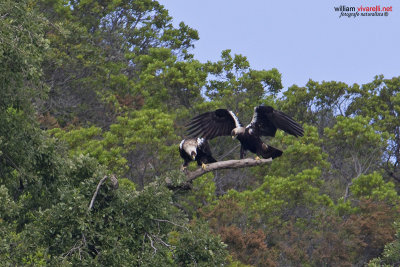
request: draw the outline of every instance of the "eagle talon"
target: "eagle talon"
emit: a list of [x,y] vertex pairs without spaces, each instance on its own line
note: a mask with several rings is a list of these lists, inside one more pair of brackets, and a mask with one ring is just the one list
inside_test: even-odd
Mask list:
[[203,170],[205,170],[207,166],[206,164],[202,163],[201,167],[202,167]]
[[185,172],[187,168],[187,166],[183,166],[182,164],[181,169],[181,171]]
[[256,160],[261,160],[260,157],[256,156],[255,159]]

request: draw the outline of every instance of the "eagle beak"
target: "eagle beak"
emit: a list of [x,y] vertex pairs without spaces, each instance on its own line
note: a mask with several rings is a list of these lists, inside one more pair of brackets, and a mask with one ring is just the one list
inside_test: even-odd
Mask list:
[[232,137],[233,140],[237,138],[236,134],[235,136],[234,134]]
[[195,160],[195,155],[192,155],[192,159]]

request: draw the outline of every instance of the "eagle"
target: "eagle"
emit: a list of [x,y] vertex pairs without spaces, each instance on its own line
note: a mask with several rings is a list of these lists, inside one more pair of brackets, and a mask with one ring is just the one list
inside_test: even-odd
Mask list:
[[301,125],[295,121],[289,116],[283,112],[275,109],[270,106],[259,105],[255,107],[253,116],[251,121],[245,128],[241,123],[237,117],[232,111],[225,109],[219,109],[201,114],[191,119],[187,126],[188,135],[191,136],[195,135],[209,140],[219,136],[227,136],[231,135],[233,139],[237,139],[241,142],[240,159],[244,158],[246,151],[250,151],[257,155],[256,160],[260,156],[264,158],[275,158],[281,156],[283,152],[278,149],[263,143],[260,136],[269,136],[274,137],[278,128],[287,133],[297,137],[304,135],[304,131]]
[[183,139],[180,144],[179,149],[180,155],[184,161],[182,167],[183,171],[188,165],[192,161],[196,160],[198,165],[205,169],[206,165],[205,164],[217,162],[212,156],[210,148],[208,141],[204,138],[191,138],[187,139]]

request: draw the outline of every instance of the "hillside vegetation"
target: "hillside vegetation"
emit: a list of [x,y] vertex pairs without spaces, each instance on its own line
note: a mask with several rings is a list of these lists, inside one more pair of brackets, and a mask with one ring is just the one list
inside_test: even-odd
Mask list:
[[[279,69],[253,70],[244,55],[234,55],[229,49],[222,51],[220,61],[203,63],[194,59],[193,48],[199,36],[197,31],[184,23],[174,26],[166,8],[156,1],[144,0],[1,0],[0,7],[0,261],[3,266],[316,266],[399,266],[400,259],[400,77],[386,78],[379,74],[370,83],[349,85],[339,81],[309,81],[306,85],[283,88]],[[180,170],[183,160],[179,157],[178,146],[185,134],[185,124],[195,115],[220,108],[231,109],[246,124],[250,122],[254,107],[262,103],[286,112],[305,128],[305,137],[297,138],[279,131],[274,139],[265,138],[265,142],[284,151],[282,156],[263,166],[210,172],[196,179],[191,190],[169,190],[164,181],[182,182],[186,177]],[[239,159],[239,143],[229,137],[219,137],[210,141],[213,155],[218,160]],[[188,169],[198,168],[193,162]]]

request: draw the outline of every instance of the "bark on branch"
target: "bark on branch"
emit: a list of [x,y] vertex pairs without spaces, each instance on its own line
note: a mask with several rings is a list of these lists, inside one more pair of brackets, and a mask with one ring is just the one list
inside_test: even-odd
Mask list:
[[221,161],[209,164],[207,164],[205,169],[199,168],[194,171],[186,171],[185,173],[187,177],[186,181],[182,185],[178,186],[181,189],[191,189],[190,185],[192,181],[208,172],[223,169],[231,169],[242,168],[261,165],[272,162],[272,158],[265,159],[261,159],[257,160],[250,158],[245,158],[247,159]]
[[107,176],[107,175],[103,177],[99,182],[93,195],[89,205],[88,210],[89,212],[92,209],[94,202],[97,196],[99,190],[101,186],[105,181],[108,177],[110,179],[114,188],[114,189],[118,188],[118,181],[115,175]]

